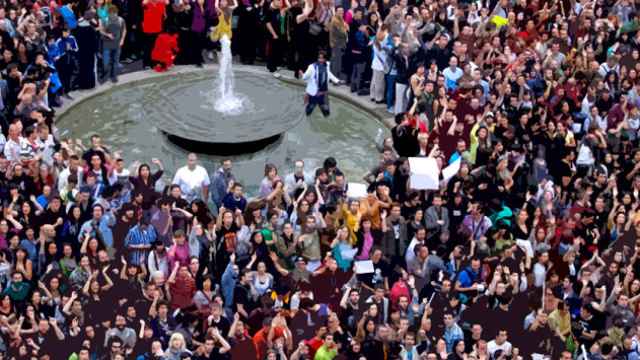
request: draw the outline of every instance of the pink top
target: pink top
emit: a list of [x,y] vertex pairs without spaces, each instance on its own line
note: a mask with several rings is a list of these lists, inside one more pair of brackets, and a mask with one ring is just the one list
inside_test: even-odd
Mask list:
[[353,12],[351,10],[349,10],[344,13],[345,22],[350,25],[353,20]]
[[189,262],[190,254],[188,245],[185,241],[185,244],[181,245],[174,244],[170,249],[168,253],[169,263],[172,270],[174,266],[177,261],[181,266],[188,266]]
[[369,258],[369,253],[373,245],[374,241],[373,236],[372,238],[371,232],[368,232],[364,234],[364,242],[361,253],[357,256],[356,260],[368,260]]

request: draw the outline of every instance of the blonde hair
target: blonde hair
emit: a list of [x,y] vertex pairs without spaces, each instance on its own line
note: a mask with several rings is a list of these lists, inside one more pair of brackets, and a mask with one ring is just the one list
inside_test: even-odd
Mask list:
[[171,336],[169,342],[169,348],[172,348],[174,340],[179,340],[181,341],[181,345],[179,349],[179,350],[183,351],[186,350],[186,342],[183,335],[182,334],[178,332],[174,332]]
[[331,24],[342,31],[343,32],[347,32],[348,30],[348,26],[344,18],[336,14],[335,13],[331,19]]

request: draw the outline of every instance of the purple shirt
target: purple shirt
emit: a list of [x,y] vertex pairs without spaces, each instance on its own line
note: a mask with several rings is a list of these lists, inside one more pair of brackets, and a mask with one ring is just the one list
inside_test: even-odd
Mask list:
[[193,12],[192,25],[191,30],[194,32],[203,32],[206,30],[206,26],[207,20],[213,18],[215,15],[215,10],[211,0],[205,0],[202,10],[197,1],[192,1]]
[[175,244],[172,247],[169,251],[169,260],[171,270],[177,261],[181,266],[186,266],[189,264],[189,260],[190,256],[189,247],[187,241],[183,245],[179,245]]

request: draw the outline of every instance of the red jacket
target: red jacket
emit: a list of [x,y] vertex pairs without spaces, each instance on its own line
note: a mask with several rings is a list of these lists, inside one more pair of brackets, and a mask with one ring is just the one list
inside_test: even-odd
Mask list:
[[176,55],[179,50],[177,43],[178,39],[177,34],[171,35],[166,33],[162,33],[157,37],[154,48],[151,55],[153,61],[161,63],[168,67],[172,65]]

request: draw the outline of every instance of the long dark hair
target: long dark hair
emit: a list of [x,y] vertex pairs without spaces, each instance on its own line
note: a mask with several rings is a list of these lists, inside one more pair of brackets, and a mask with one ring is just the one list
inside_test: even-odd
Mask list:
[[197,218],[198,222],[202,224],[204,228],[213,220],[213,216],[205,203],[201,199],[196,199],[190,204],[189,211],[193,212],[192,208],[193,204],[197,206],[197,211],[193,215]]
[[[108,171],[106,167],[104,158],[97,153],[94,153],[91,157],[92,159],[95,155],[96,156],[100,159],[100,163],[99,167],[101,171],[100,175],[102,184],[105,188],[109,186],[110,182],[109,181],[108,175]],[[88,169],[88,170],[85,175],[85,182],[89,175],[90,174],[94,174],[97,179],[98,175],[93,171],[93,167],[90,161],[89,160]]]
[[71,224],[75,225],[80,223],[82,219],[82,212],[80,213],[80,217],[77,219],[75,219],[73,215],[73,211],[77,208],[81,210],[79,206],[77,205],[72,205],[69,209],[67,213],[67,219],[69,220]]
[[145,168],[149,171],[149,175],[148,178],[152,177],[151,176],[151,171],[150,166],[146,163],[144,163],[140,165],[137,170],[137,174],[138,178],[142,179],[141,172],[142,169]]

